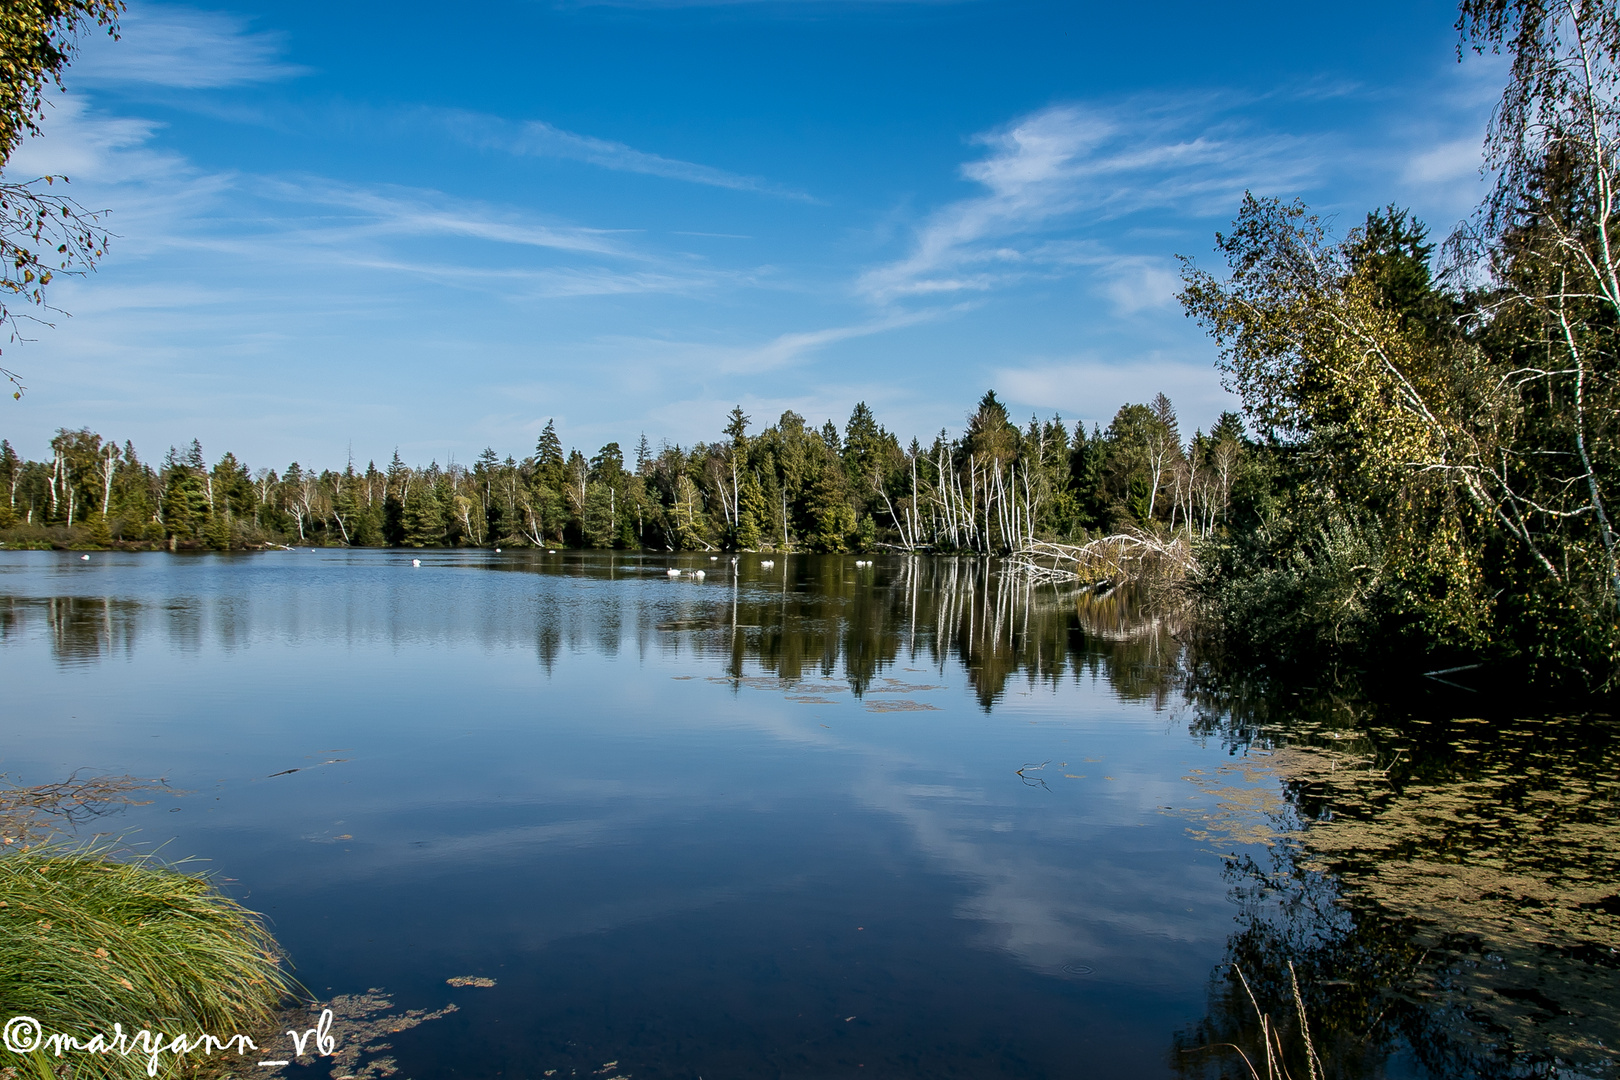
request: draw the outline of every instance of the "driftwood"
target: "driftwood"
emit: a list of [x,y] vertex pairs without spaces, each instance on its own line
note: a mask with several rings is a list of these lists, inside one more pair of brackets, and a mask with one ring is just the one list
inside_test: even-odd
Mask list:
[[87,819],[104,815],[124,806],[146,805],[153,800],[136,798],[136,792],[156,791],[179,795],[185,793],[171,788],[162,780],[148,780],[126,775],[98,776],[83,780],[75,773],[62,782],[23,787],[10,786],[0,774],[0,845],[30,844],[73,829]]
[[1010,567],[1038,582],[1076,581],[1104,592],[1126,584],[1173,584],[1184,580],[1194,569],[1195,561],[1189,536],[1183,531],[1164,536],[1135,532],[1103,536],[1080,545],[1063,544],[1030,538],[1008,558]]

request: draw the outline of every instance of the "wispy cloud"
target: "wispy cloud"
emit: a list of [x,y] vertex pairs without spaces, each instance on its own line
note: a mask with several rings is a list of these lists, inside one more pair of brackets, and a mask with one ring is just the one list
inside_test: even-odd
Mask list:
[[1103,273],[1107,281],[1103,290],[1118,314],[1131,315],[1142,311],[1171,307],[1181,286],[1181,281],[1175,265],[1165,258],[1152,256],[1122,256],[1107,261]]
[[1409,160],[1402,178],[1412,183],[1444,183],[1465,179],[1478,179],[1483,161],[1483,148],[1481,139],[1475,136],[1452,140],[1421,151]]
[[758,178],[640,150],[623,143],[570,132],[540,120],[515,123],[487,115],[455,110],[432,110],[441,123],[461,139],[476,147],[518,155],[579,161],[611,170],[642,174],[696,184],[812,202],[811,196]]
[[276,80],[304,74],[304,69],[281,60],[284,48],[282,35],[252,30],[251,21],[235,14],[156,4],[132,4],[120,20],[121,39],[114,42],[100,35],[87,35],[71,73],[74,82],[147,84],[178,89],[220,88]]
[[1428,138],[1413,138],[1414,147],[1402,161],[1398,149],[1392,156],[1391,167],[1399,176],[1398,197],[1402,203],[1426,207],[1431,225],[1444,228],[1452,221],[1466,216],[1475,209],[1488,192],[1493,176],[1484,166],[1483,143],[1477,132],[1451,139],[1437,138],[1434,133],[1426,133]]
[[345,274],[345,293],[391,293],[385,277],[402,277],[513,302],[652,293],[692,296],[726,285],[747,284],[747,273],[714,269],[686,257],[630,243],[623,233],[537,219],[535,215],[423,189],[348,185],[320,177],[243,177],[233,178],[236,213],[224,230],[206,220],[180,220],[165,243],[289,273]]
[[254,184],[262,193],[279,200],[329,207],[350,212],[345,219],[322,226],[325,232],[350,234],[425,236],[451,236],[568,252],[628,258],[646,257],[611,239],[613,231],[537,222],[533,216],[502,210],[438,192],[392,186],[359,186],[343,184],[317,177],[261,179]]
[[1139,104],[1108,108],[1073,105],[1051,106],[974,140],[989,149],[987,156],[962,166],[961,174],[984,191],[940,208],[917,229],[907,256],[863,274],[858,285],[867,296],[879,300],[990,290],[1079,263],[1108,260],[1100,253],[1053,241],[1063,232],[1148,209],[1166,209],[1189,218],[1227,210],[1248,185],[1282,190],[1297,187],[1314,169],[1314,158],[1293,138],[1247,134],[1207,109]]
[[[91,109],[82,94],[54,97],[43,135],[23,141],[9,162],[8,175],[68,174],[74,181],[71,191],[86,206],[115,208],[106,223],[115,235],[111,265],[174,256],[196,277],[148,300],[154,308],[208,306],[227,293],[232,304],[248,303],[248,295],[284,292],[297,280],[328,279],[341,291],[322,294],[322,306],[364,296],[372,309],[399,306],[394,292],[401,277],[510,302],[634,294],[698,295],[724,284],[747,285],[748,272],[715,269],[701,259],[654,245],[637,232],[590,228],[536,211],[423,188],[348,183],[316,175],[264,175],[203,170],[182,156],[153,148],[162,125],[135,117],[109,117]],[[101,308],[94,289],[74,298],[85,313]]]
[[47,134],[26,138],[13,153],[5,169],[12,178],[50,174],[67,175],[80,182],[138,182],[171,175],[180,165],[180,157],[151,150],[148,145],[162,124],[143,118],[105,116],[91,111],[84,97],[71,94],[51,97],[42,128]]
[[663,382],[672,372],[679,381],[699,372],[704,377],[766,374],[797,366],[815,357],[822,350],[837,343],[874,336],[940,318],[954,309],[944,307],[907,312],[897,311],[875,319],[805,331],[792,331],[744,344],[728,341],[673,340],[657,338],[610,335],[599,338],[594,347],[604,356],[612,356],[614,364],[636,369],[638,379]]
[[785,333],[760,346],[741,350],[721,366],[723,370],[737,372],[773,370],[796,363],[824,347],[835,343],[878,334],[932,320],[945,313],[938,309],[895,314],[861,323],[810,331]]
[[993,372],[993,384],[1009,403],[1047,409],[1059,409],[1071,419],[1107,424],[1121,404],[1150,401],[1157,392],[1164,392],[1178,408],[1184,429],[1209,428],[1222,411],[1239,407],[1237,399],[1221,387],[1218,372],[1207,362],[1152,355],[1143,357],[1109,360],[1091,356],[1033,361],[1025,365],[1001,367]]

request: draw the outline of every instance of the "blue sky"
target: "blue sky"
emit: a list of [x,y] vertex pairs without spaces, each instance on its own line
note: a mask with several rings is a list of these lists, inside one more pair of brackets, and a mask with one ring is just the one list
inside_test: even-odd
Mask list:
[[786,409],[841,424],[861,399],[902,439],[955,428],[984,389],[994,386],[1015,412],[1105,422],[1122,402],[1169,393],[1189,432],[1231,405],[1213,368],[1214,349],[1174,303],[1178,253],[1212,264],[1212,234],[1233,216],[1243,191],[1303,198],[1346,228],[1387,201],[1410,207],[1442,237],[1480,198],[1479,145],[1505,69],[1493,58],[1456,61],[1455,7],[1441,2],[1184,4],[686,0],[496,0],[470,8],[405,2],[132,3],[120,42],[88,41],[39,137],[13,155],[7,178],[66,172],[81,203],[111,209],[112,252],[92,278],[57,282],[54,302],[73,315],[3,355],[31,387],[21,402],[0,404],[0,435],[38,457],[56,428],[87,425],[152,457],[198,436],[211,459],[229,448],[256,467],[389,458],[469,462],[484,446],[522,457],[550,416],[569,446],[713,439],[736,403],[762,427]]

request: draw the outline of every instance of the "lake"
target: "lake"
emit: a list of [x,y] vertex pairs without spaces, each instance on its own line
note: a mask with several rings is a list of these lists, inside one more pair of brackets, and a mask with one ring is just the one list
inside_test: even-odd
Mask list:
[[1608,716],[1526,716],[1438,678],[1391,706],[1322,677],[1317,686],[1222,671],[1126,599],[1025,582],[985,559],[856,557],[303,549],[246,555],[0,552],[0,674],[5,689],[0,768],[14,784],[109,773],[163,779],[171,790],[77,826],[200,868],[269,922],[313,996],[340,1002],[337,1034],[365,1051],[341,1069],[291,1067],[288,1075],[382,1075],[387,1058],[407,1077],[1144,1077],[1238,1075],[1240,1060],[1207,1044],[1258,1038],[1233,962],[1290,1032],[1292,959],[1319,1051],[1339,1076],[1612,1075],[1620,981],[1620,734]]

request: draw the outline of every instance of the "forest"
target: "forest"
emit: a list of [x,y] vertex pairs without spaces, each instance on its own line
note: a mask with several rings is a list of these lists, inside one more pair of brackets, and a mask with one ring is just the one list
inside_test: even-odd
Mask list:
[[0,441],[0,533],[9,547],[163,546],[222,550],[270,545],[576,547],[669,550],[763,549],[826,552],[891,550],[1007,553],[1029,538],[1082,539],[1097,530],[1138,527],[1212,534],[1224,519],[1234,483],[1249,447],[1238,415],[1225,414],[1210,433],[1183,439],[1173,405],[1165,396],[1120,408],[1106,430],[1033,417],[1020,428],[991,390],[968,417],[960,439],[942,430],[926,448],[913,438],[906,447],[859,403],[841,430],[831,419],[818,429],[791,411],[753,435],[740,407],[715,442],[652,448],[643,434],[630,460],[616,441],[590,455],[565,447],[549,420],[531,453],[520,459],[487,449],[471,464],[408,465],[396,455],[384,466],[252,468],[229,451],[210,464],[196,439],[184,450],[171,447],[158,465],[141,460],[136,448],[85,429],[59,431],[41,460],[23,460],[8,441]]

